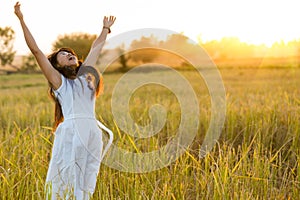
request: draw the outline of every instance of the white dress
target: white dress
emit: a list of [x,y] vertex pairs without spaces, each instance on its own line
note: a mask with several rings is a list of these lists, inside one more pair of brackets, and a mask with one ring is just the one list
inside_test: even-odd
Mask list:
[[[49,166],[46,181],[46,199],[67,199],[71,197],[76,197],[76,200],[87,199],[93,194],[95,188],[97,176],[99,171],[101,161],[112,142],[112,132],[108,129],[95,118],[95,96],[93,90],[88,86],[87,75],[82,75],[73,80],[62,77],[62,83],[60,87],[54,91],[56,97],[59,101],[61,105],[64,118],[63,122],[59,124],[56,130],[54,142],[52,149],[52,155]],[[101,128],[108,132],[110,137],[107,145],[103,151],[102,133]]]

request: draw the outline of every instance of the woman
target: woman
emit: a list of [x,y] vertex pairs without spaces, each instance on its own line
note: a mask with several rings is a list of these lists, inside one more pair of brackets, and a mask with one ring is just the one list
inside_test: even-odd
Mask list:
[[[75,197],[76,200],[83,199],[88,199],[93,194],[100,165],[102,159],[112,142],[112,132],[96,120],[94,111],[95,103],[95,99],[100,92],[102,87],[102,79],[95,68],[93,68],[102,49],[108,33],[116,18],[112,16],[103,18],[103,28],[101,33],[93,43],[89,53],[84,62],[79,61],[73,50],[69,48],[62,48],[46,57],[37,45],[23,18],[19,2],[17,2],[14,7],[15,13],[19,20],[24,34],[25,40],[30,50],[37,60],[38,64],[49,83],[50,87],[50,93],[55,102],[55,136],[52,153],[46,180],[46,191],[47,199],[58,199]],[[110,134],[110,139],[108,144],[103,151],[102,133],[101,128]]]

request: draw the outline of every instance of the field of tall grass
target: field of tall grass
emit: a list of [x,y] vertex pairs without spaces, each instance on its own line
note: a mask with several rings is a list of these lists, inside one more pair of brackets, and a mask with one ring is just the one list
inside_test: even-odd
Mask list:
[[[145,173],[134,173],[119,171],[103,164],[101,167],[93,199],[124,199],[128,200],[161,199],[167,200],[184,199],[190,200],[201,199],[299,199],[300,193],[300,68],[228,68],[219,70],[223,79],[226,92],[226,117],[224,126],[218,142],[210,152],[203,158],[198,157],[199,149],[210,120],[210,99],[204,83],[200,76],[193,70],[179,72],[188,79],[194,90],[198,99],[200,112],[198,133],[189,149],[175,161],[168,166],[157,170]],[[54,137],[50,130],[53,122],[54,105],[47,93],[47,82],[41,74],[16,74],[0,76],[0,199],[44,199],[44,185]],[[105,87],[104,94],[97,99],[96,112],[99,119],[116,133],[114,143],[120,147],[130,151],[142,152],[151,151],[162,147],[175,132],[180,122],[180,106],[174,94],[166,88],[158,85],[147,85],[135,91],[130,100],[130,109],[132,117],[138,123],[142,125],[147,124],[149,120],[148,113],[149,106],[158,103],[164,106],[167,111],[167,119],[165,127],[154,137],[146,139],[136,139],[119,130],[113,120],[111,109],[111,97],[114,86],[122,74],[118,73],[104,74],[104,81]]]

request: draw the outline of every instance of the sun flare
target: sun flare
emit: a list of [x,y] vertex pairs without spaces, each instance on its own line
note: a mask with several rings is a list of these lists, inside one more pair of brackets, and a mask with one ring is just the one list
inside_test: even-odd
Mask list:
[[[199,1],[195,0],[177,1],[168,0],[160,1],[156,0],[147,2],[135,0],[123,1],[100,1],[92,0],[85,3],[62,1],[57,0],[40,2],[36,1],[23,0],[21,3],[29,25],[42,49],[46,51],[51,50],[51,45],[59,34],[78,32],[85,32],[93,34],[98,34],[101,27],[101,19],[103,15],[107,15],[114,14],[117,18],[116,24],[112,32],[111,37],[121,33],[141,28],[161,28],[171,30],[179,33],[182,32],[196,42],[200,36],[203,41],[215,40],[219,40],[224,37],[237,37],[242,41],[251,44],[264,44],[270,47],[273,43],[282,41],[286,42],[300,38],[300,30],[298,23],[300,16],[299,8],[297,0],[266,0],[262,1],[258,0],[249,0],[245,1],[235,0],[213,0]],[[16,19],[12,10],[14,2],[6,1],[1,2],[0,19],[5,19],[0,22],[0,27],[11,26],[16,32],[16,36],[15,49],[20,53],[29,51],[24,41]],[[56,13],[85,13],[69,17],[63,17],[58,14],[53,14],[53,10]],[[41,17],[43,18],[43,23],[39,22]]]

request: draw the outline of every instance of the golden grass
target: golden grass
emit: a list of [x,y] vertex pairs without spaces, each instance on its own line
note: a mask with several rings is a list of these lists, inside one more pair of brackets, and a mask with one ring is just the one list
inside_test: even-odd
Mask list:
[[[256,68],[240,69],[229,68],[221,70],[226,91],[227,109],[225,124],[220,139],[211,152],[203,159],[198,158],[199,148],[210,119],[210,99],[203,81],[194,71],[181,71],[180,73],[187,78],[195,90],[199,103],[201,114],[199,120],[200,125],[198,133],[189,149],[172,164],[159,170],[146,173],[136,173],[122,172],[105,165],[101,166],[95,193],[92,199],[137,199],[240,199],[297,199],[300,195],[300,159],[299,155],[300,137],[300,68],[290,68],[272,69],[266,68],[260,69]],[[10,75],[0,77],[0,193],[2,199],[43,199],[45,178],[51,153],[53,138],[51,131],[54,106],[47,94],[47,83],[42,75]],[[105,82],[105,92],[97,101],[96,111],[103,122],[113,129],[115,133],[115,144],[129,151],[151,151],[162,147],[174,133],[178,127],[180,116],[180,106],[172,93],[165,88],[158,86],[146,86],[137,90],[133,95],[130,101],[130,108],[132,116],[139,124],[148,124],[148,107],[154,103],[159,103],[166,107],[168,112],[166,125],[160,133],[149,139],[135,139],[116,129],[111,112],[111,98],[113,87],[122,74],[104,74]]]

